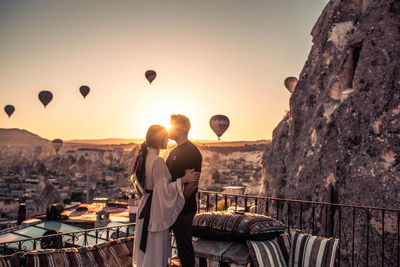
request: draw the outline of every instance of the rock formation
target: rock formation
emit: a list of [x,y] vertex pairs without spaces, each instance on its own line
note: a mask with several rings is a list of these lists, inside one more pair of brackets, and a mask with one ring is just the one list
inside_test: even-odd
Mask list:
[[[307,200],[343,203],[392,208],[400,208],[400,1],[396,0],[373,1],[369,0],[331,0],[323,11],[312,31],[313,45],[310,54],[300,75],[298,83],[290,99],[290,110],[274,131],[272,142],[267,145],[263,157],[264,179],[262,194],[271,196]],[[390,219],[386,226],[389,235],[396,233],[396,219]],[[371,221],[371,231],[379,232],[381,226]]]
[[46,184],[46,185],[38,200],[36,201],[37,209],[40,211],[46,210],[49,205],[54,204],[62,203],[63,201],[59,194],[59,193],[56,187],[52,184]]

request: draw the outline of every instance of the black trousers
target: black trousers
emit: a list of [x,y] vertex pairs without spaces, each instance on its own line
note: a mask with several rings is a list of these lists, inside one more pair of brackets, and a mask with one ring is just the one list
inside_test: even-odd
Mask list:
[[180,214],[175,222],[171,228],[174,234],[176,241],[179,259],[182,267],[195,267],[195,258],[193,246],[192,241],[192,222],[194,217],[196,213],[194,212],[187,214]]

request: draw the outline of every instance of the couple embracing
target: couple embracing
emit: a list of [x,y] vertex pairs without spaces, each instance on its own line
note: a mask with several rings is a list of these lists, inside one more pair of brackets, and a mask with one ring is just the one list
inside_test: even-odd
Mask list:
[[[187,139],[190,128],[190,120],[184,115],[171,115],[171,128],[169,132],[163,127],[159,125],[150,126],[146,135],[146,142],[142,145],[135,167],[136,176],[145,193],[141,199],[138,211],[138,219],[136,224],[133,256],[136,267],[168,267],[168,259],[171,255],[171,247],[169,235],[170,228],[173,231],[176,241],[181,267],[193,267],[195,262],[192,241],[192,220],[197,210],[196,195],[201,169],[202,157],[197,147]],[[167,148],[168,138],[176,141],[177,145],[170,153],[166,161],[159,156],[159,150]]]

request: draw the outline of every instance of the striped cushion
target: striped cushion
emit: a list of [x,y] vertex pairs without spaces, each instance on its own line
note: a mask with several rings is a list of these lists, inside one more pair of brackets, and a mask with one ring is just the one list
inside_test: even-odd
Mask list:
[[290,256],[289,266],[292,267],[310,266],[321,267],[333,267],[335,262],[336,253],[338,245],[338,239],[329,239],[303,234],[295,230],[291,230],[291,244],[292,244]]
[[237,213],[226,211],[222,212],[207,212],[196,214],[193,220],[193,236],[203,238],[214,240],[231,241],[257,240],[262,241],[268,240],[280,235],[288,228],[280,222],[270,217],[262,215],[250,213]]
[[266,241],[246,241],[249,249],[249,253],[253,264],[256,267],[268,267],[272,266],[277,267],[287,267],[288,265],[290,249],[290,236],[287,234],[285,234],[270,240]]
[[11,255],[5,256],[0,256],[0,267],[11,267],[18,266],[20,265],[20,261],[22,257],[24,254],[24,252],[17,252]]
[[26,266],[39,267],[55,266],[60,267],[70,267],[74,266],[81,267],[91,266],[98,267],[121,266],[132,266],[132,254],[134,237],[126,237],[92,246],[76,248],[54,249],[50,249],[27,252],[24,256],[26,261]]

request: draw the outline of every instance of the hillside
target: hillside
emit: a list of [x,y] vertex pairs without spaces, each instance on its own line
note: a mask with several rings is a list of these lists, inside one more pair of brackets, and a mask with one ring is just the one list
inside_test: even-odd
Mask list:
[[15,146],[20,147],[27,146],[31,147],[32,146],[46,146],[50,144],[50,141],[30,132],[26,130],[13,128],[14,129],[6,129],[2,128],[4,129],[0,129],[0,147],[3,146]]
[[65,141],[65,143],[70,144],[86,144],[105,145],[117,145],[124,144],[139,143],[143,142],[143,139],[138,139],[118,138],[107,138],[105,139],[79,139],[69,140]]

